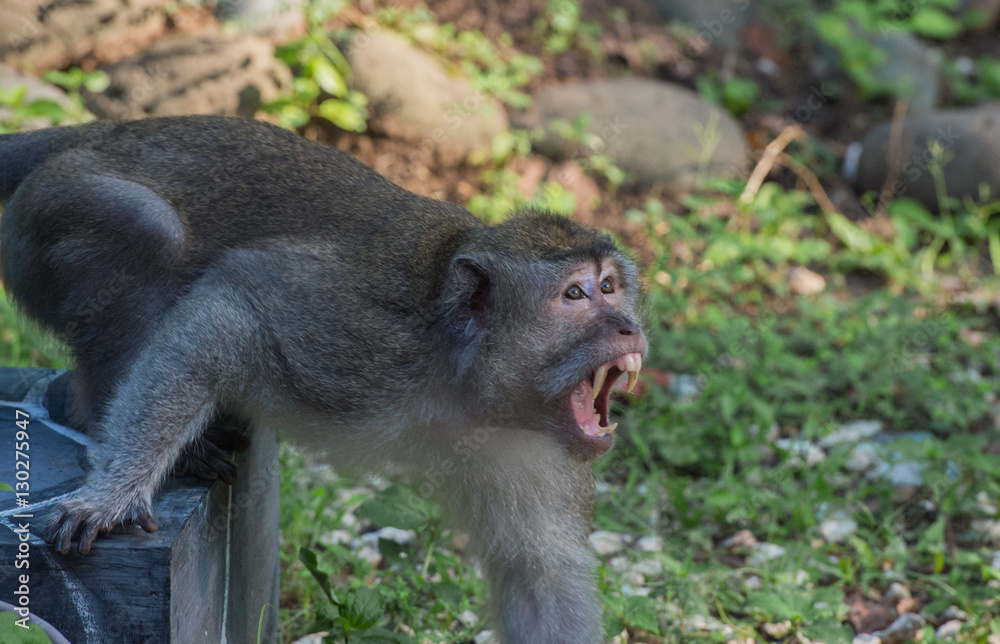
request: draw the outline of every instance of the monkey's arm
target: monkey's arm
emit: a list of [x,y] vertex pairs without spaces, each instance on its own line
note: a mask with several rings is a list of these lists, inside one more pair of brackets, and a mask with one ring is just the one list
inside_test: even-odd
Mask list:
[[563,449],[542,432],[504,429],[492,433],[491,439],[470,454],[462,470],[467,473],[453,484],[464,516],[459,519],[471,533],[471,547],[483,563],[492,587],[491,600],[498,620],[501,641],[522,644],[594,644],[602,640],[601,607],[595,591],[594,560],[587,541],[593,508],[593,479],[590,467],[568,457]]
[[57,507],[48,522],[48,539],[61,553],[68,553],[73,536],[79,532],[79,552],[86,554],[97,534],[120,524],[137,524],[149,533],[157,529],[152,513],[152,496],[187,444],[199,437],[219,404],[231,399],[252,375],[252,365],[246,363],[245,356],[260,354],[250,346],[259,337],[250,310],[218,284],[205,287],[199,283],[175,306],[119,386],[101,423],[100,442],[89,456],[92,468],[83,487]]

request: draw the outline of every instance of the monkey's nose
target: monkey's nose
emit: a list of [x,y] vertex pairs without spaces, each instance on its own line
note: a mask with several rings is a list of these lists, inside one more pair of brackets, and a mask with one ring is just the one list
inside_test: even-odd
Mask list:
[[630,320],[624,319],[618,320],[618,332],[622,335],[629,336],[639,334],[641,331],[638,325]]

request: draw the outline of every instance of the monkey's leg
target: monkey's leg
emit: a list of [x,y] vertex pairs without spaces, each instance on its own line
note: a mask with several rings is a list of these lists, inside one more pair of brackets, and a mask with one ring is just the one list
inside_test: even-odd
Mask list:
[[183,224],[172,206],[149,187],[102,172],[100,157],[85,151],[71,151],[50,160],[34,171],[18,188],[5,208],[0,225],[2,232],[2,259],[5,285],[27,312],[63,336],[74,352],[79,398],[74,410],[74,422],[82,427],[96,424],[116,385],[146,342],[151,327],[158,324],[181,290],[179,274],[185,236]]
[[90,456],[92,468],[83,487],[58,506],[49,519],[47,539],[62,553],[68,552],[72,538],[79,531],[79,551],[87,554],[96,535],[121,524],[135,524],[150,532],[157,528],[152,515],[152,496],[185,447],[199,437],[220,406],[236,405],[244,386],[256,372],[249,356],[260,356],[257,327],[251,312],[227,287],[206,276],[171,310],[122,382],[108,406],[102,425],[101,441]]
[[589,465],[572,460],[552,439],[541,432],[493,429],[490,440],[473,451],[461,471],[465,473],[453,484],[459,498],[450,499],[462,508],[464,528],[470,532],[472,549],[482,561],[492,588],[491,600],[499,622],[500,640],[506,644],[595,644],[601,641],[601,608],[596,593],[594,562],[588,543],[593,507],[593,479]]
[[246,435],[249,429],[249,423],[231,414],[219,414],[211,422],[202,436],[197,439],[188,446],[175,464],[171,473],[174,477],[192,476],[205,480],[221,480],[228,485],[232,485],[236,482],[237,468],[229,456],[229,452],[243,452],[249,448],[250,442]]

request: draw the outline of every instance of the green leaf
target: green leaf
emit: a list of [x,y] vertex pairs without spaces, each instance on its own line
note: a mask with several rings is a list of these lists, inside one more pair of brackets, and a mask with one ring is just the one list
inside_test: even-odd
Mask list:
[[836,619],[826,618],[801,627],[801,630],[809,639],[827,644],[849,644],[852,640],[852,632],[846,625],[839,623]]
[[338,99],[327,99],[320,104],[318,110],[319,115],[324,118],[345,130],[358,131],[364,131],[366,127],[365,120],[363,112],[349,102]]
[[58,123],[68,119],[70,115],[66,108],[62,105],[55,101],[50,99],[40,99],[32,102],[22,108],[19,113],[22,117],[40,117],[45,118],[55,123]]
[[305,548],[301,548],[299,554],[299,558],[309,571],[327,596],[331,603],[340,605],[335,595],[332,590],[329,580],[329,575],[318,568],[318,562],[316,554],[311,550]]
[[310,67],[310,71],[313,77],[322,89],[333,96],[343,96],[347,91],[347,87],[342,75],[334,66],[331,62],[323,58],[316,58],[311,61]]
[[0,491],[14,491],[14,488],[8,484],[0,482]]
[[659,634],[659,624],[657,618],[657,605],[654,599],[650,597],[636,596],[628,596],[625,601],[623,615],[625,623],[653,634]]
[[407,634],[400,632],[393,632],[381,627],[367,630],[357,635],[353,641],[358,641],[367,644],[413,644],[413,638]]
[[94,93],[99,93],[104,91],[109,87],[111,80],[109,75],[102,70],[95,70],[95,71],[88,73],[83,82],[83,87],[87,90]]
[[424,527],[429,519],[425,503],[417,496],[408,490],[400,486],[391,486],[377,496],[362,503],[355,514],[359,517],[364,518],[381,527],[393,527],[401,529],[418,529]]
[[951,39],[959,35],[963,30],[962,24],[957,20],[938,8],[925,6],[917,9],[909,20],[909,27],[917,34],[928,37],[943,40]]
[[341,609],[341,620],[344,625],[352,630],[365,630],[375,625],[384,612],[384,605],[381,595],[377,590],[367,587],[360,587],[353,590],[347,597]]

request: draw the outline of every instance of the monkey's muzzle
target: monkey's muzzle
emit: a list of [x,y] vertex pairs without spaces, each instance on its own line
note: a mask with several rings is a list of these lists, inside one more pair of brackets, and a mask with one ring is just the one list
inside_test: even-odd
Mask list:
[[635,385],[642,365],[642,356],[638,353],[630,353],[597,367],[590,378],[583,380],[573,391],[570,396],[570,402],[575,419],[580,428],[587,436],[598,438],[606,437],[616,429],[618,423],[608,424],[608,410],[610,393],[621,374],[627,374],[627,391],[631,392]]

